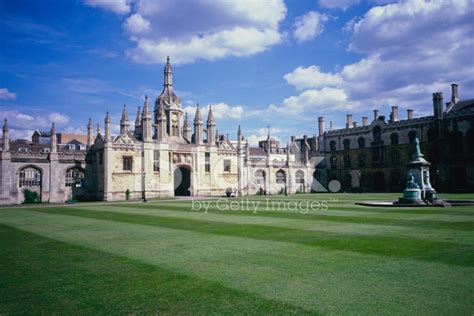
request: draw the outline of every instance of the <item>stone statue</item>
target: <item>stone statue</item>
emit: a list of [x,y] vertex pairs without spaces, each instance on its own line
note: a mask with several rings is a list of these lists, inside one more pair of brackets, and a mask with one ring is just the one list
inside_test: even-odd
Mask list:
[[419,136],[415,136],[415,140],[414,140],[416,152],[415,153],[415,159],[422,157],[423,157],[423,153],[422,155],[420,148],[420,143],[418,137]]
[[411,173],[409,173],[408,178],[407,185],[407,189],[419,189],[419,186],[415,180],[414,175]]

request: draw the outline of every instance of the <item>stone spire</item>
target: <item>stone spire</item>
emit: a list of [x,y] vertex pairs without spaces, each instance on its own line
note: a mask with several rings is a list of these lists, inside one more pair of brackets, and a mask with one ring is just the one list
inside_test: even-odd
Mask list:
[[50,130],[51,143],[51,147],[50,151],[53,153],[57,152],[57,141],[56,130],[54,122],[52,124],[51,132]]
[[240,154],[242,149],[242,134],[240,125],[238,126],[237,137],[237,153]]
[[188,112],[186,112],[185,115],[185,117],[183,129],[183,136],[187,141],[191,141],[191,128],[189,122]]
[[141,109],[139,105],[137,112],[135,123],[135,127],[140,126],[141,126],[141,122],[142,118],[141,113]]
[[143,141],[150,141],[152,137],[151,122],[151,114],[148,100],[148,96],[146,94],[145,98],[143,110],[142,115],[142,135]]
[[172,85],[172,67],[171,65],[169,55],[167,58],[167,62],[164,68],[164,86],[167,87],[167,86],[171,87]]
[[245,151],[245,161],[248,161],[250,157],[249,148],[248,138],[247,140],[246,138]]
[[106,113],[105,121],[104,119],[105,129],[105,137],[104,142],[110,142],[111,140],[111,121],[108,110]]
[[6,118],[4,119],[3,130],[2,128],[3,134],[2,133],[3,146],[2,151],[9,151],[9,131],[8,122]]
[[101,135],[102,132],[100,127],[100,123],[97,123],[97,136]]
[[128,132],[129,124],[129,120],[127,108],[125,104],[124,104],[121,118],[120,123],[120,134],[124,134]]
[[287,143],[286,150],[286,154],[287,166],[291,165],[290,164],[290,146],[288,141]]
[[90,148],[92,146],[93,140],[93,126],[91,118],[90,117],[87,126],[87,148]]
[[216,125],[212,109],[212,106],[210,106],[209,109],[207,121],[207,141],[210,145],[214,145],[215,144],[216,134]]
[[268,130],[267,143],[267,155],[270,155],[271,151],[271,141],[270,130],[270,126],[267,126]]
[[194,142],[197,144],[202,144],[203,142],[203,123],[201,119],[200,109],[199,108],[199,104],[197,104],[197,107],[194,122]]

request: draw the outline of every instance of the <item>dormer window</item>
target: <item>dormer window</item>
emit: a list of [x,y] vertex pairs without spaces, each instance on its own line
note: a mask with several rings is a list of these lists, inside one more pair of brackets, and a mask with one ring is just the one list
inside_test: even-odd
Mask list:
[[43,148],[43,153],[50,153],[50,148]]
[[27,153],[28,152],[28,148],[19,148],[18,152],[21,153]]

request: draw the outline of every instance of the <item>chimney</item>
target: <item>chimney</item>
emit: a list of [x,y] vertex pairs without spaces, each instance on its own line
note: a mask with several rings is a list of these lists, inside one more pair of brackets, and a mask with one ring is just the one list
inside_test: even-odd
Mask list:
[[347,117],[346,128],[352,128],[353,126],[353,119],[351,114],[347,114]]
[[458,88],[458,84],[454,83],[451,84],[452,91],[452,95],[451,100],[453,103],[457,103],[459,100]]
[[398,121],[398,107],[396,106],[392,106],[391,109],[392,109],[390,118],[390,122],[394,122]]
[[369,125],[368,122],[368,117],[362,117],[363,126],[368,126]]
[[412,120],[413,118],[413,110],[411,109],[407,109],[407,118],[408,120]]
[[333,124],[331,120],[330,123],[330,129],[328,130],[332,131],[333,129]]
[[318,117],[319,131],[319,136],[322,136],[324,132],[324,118],[325,117],[322,116]]
[[353,123],[353,127],[356,128],[357,126],[357,122],[354,121]]
[[374,116],[374,121],[377,120],[378,116],[378,110],[373,110]]
[[436,92],[434,93],[433,94],[433,113],[435,118],[438,119],[442,119],[443,115],[443,97],[442,92]]

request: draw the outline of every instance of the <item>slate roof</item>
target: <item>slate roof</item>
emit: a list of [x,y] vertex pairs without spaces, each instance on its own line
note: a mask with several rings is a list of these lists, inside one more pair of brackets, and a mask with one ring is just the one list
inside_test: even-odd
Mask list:
[[450,111],[448,112],[452,112],[464,110],[470,108],[474,108],[474,99],[469,99],[467,100],[459,101],[458,103],[454,104],[454,106],[448,110]]

